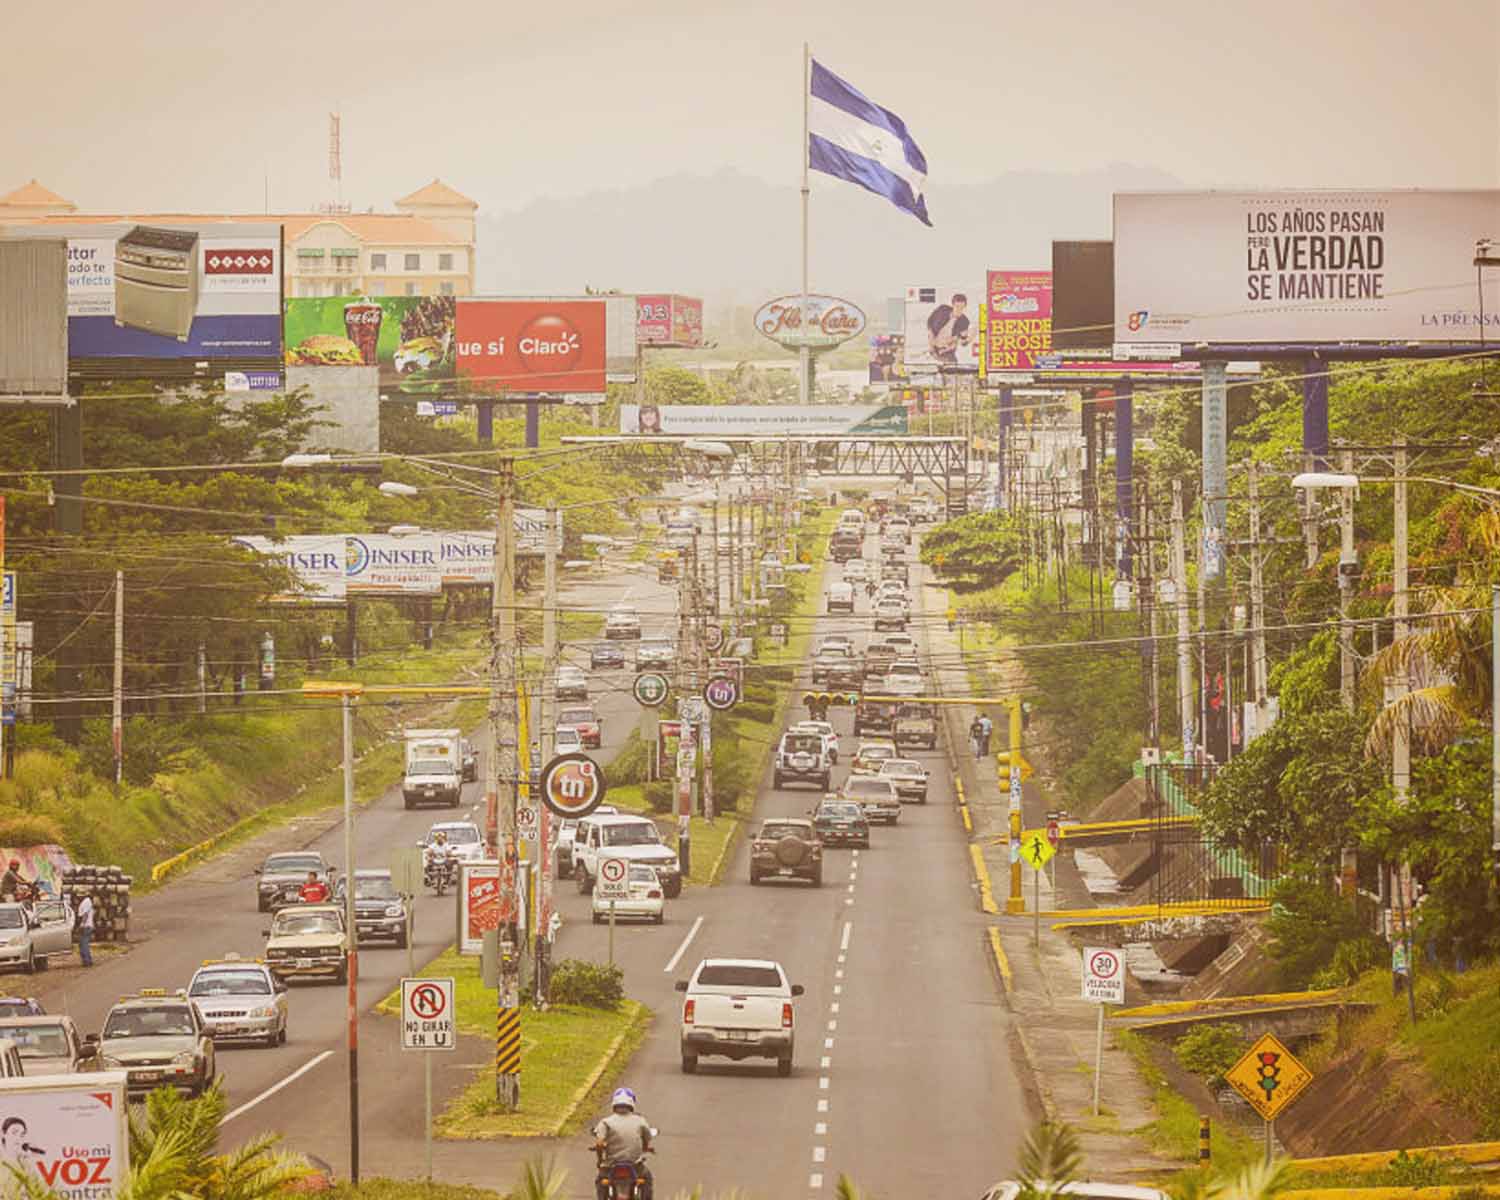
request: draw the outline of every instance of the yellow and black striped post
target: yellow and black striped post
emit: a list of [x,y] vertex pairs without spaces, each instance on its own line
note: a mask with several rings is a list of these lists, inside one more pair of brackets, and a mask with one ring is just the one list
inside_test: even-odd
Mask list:
[[518,1102],[519,1096],[519,1078],[521,1071],[521,1032],[519,1007],[498,1007],[497,1015],[496,1055],[495,1059],[497,1098],[503,1097],[505,1081],[509,1078],[514,1080],[513,1089]]
[[1208,1116],[1200,1116],[1198,1148],[1198,1162],[1201,1168],[1211,1166],[1211,1122]]

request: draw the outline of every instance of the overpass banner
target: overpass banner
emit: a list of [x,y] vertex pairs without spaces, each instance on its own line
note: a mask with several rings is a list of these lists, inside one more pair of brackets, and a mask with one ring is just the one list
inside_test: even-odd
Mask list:
[[699,437],[736,437],[778,435],[807,436],[905,436],[908,432],[906,407],[899,405],[873,406],[719,405],[620,405],[621,434]]

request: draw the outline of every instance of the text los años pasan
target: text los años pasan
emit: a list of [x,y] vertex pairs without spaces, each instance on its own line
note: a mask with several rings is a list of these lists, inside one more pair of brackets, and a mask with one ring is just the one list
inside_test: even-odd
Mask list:
[[1284,211],[1253,211],[1246,214],[1247,299],[1258,302],[1378,300],[1384,298],[1385,213],[1377,210],[1345,209],[1292,209]]

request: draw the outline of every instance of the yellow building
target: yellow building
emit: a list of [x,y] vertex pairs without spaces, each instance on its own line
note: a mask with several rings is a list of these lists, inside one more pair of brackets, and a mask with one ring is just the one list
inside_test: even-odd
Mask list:
[[287,297],[355,295],[472,295],[475,291],[476,203],[437,179],[395,202],[396,213],[189,214],[87,214],[34,180],[0,199],[0,224],[28,223],[58,225],[129,221],[147,223],[280,222],[285,232],[284,293]]

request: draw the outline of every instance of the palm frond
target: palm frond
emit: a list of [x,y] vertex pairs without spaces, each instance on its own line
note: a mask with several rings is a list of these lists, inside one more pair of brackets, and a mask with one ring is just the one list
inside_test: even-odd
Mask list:
[[1284,1158],[1268,1163],[1260,1159],[1248,1165],[1226,1183],[1218,1193],[1218,1200],[1271,1200],[1289,1188],[1293,1173],[1290,1162]]
[[149,1154],[139,1160],[135,1160],[119,1194],[119,1200],[174,1200],[185,1192],[196,1196],[202,1193],[190,1192],[189,1173],[194,1161],[186,1139],[179,1131],[156,1129]]
[[271,1133],[251,1140],[230,1152],[210,1160],[205,1194],[217,1200],[264,1200],[282,1194],[288,1185],[310,1177],[318,1172],[302,1155],[278,1150],[279,1138]]
[[835,1200],[864,1200],[863,1193],[847,1175],[841,1173],[838,1178],[835,1189]]
[[556,1200],[564,1194],[568,1175],[567,1170],[557,1166],[554,1159],[535,1157],[525,1161],[519,1188],[512,1194],[518,1200]]
[[1021,1149],[1017,1177],[1022,1186],[1022,1197],[1050,1197],[1078,1178],[1083,1168],[1083,1157],[1076,1133],[1067,1123],[1042,1122],[1028,1136]]
[[1418,688],[1384,706],[1373,721],[1365,741],[1365,753],[1370,758],[1389,757],[1398,732],[1408,728],[1412,750],[1424,754],[1436,754],[1454,740],[1475,711],[1475,697],[1451,683]]

